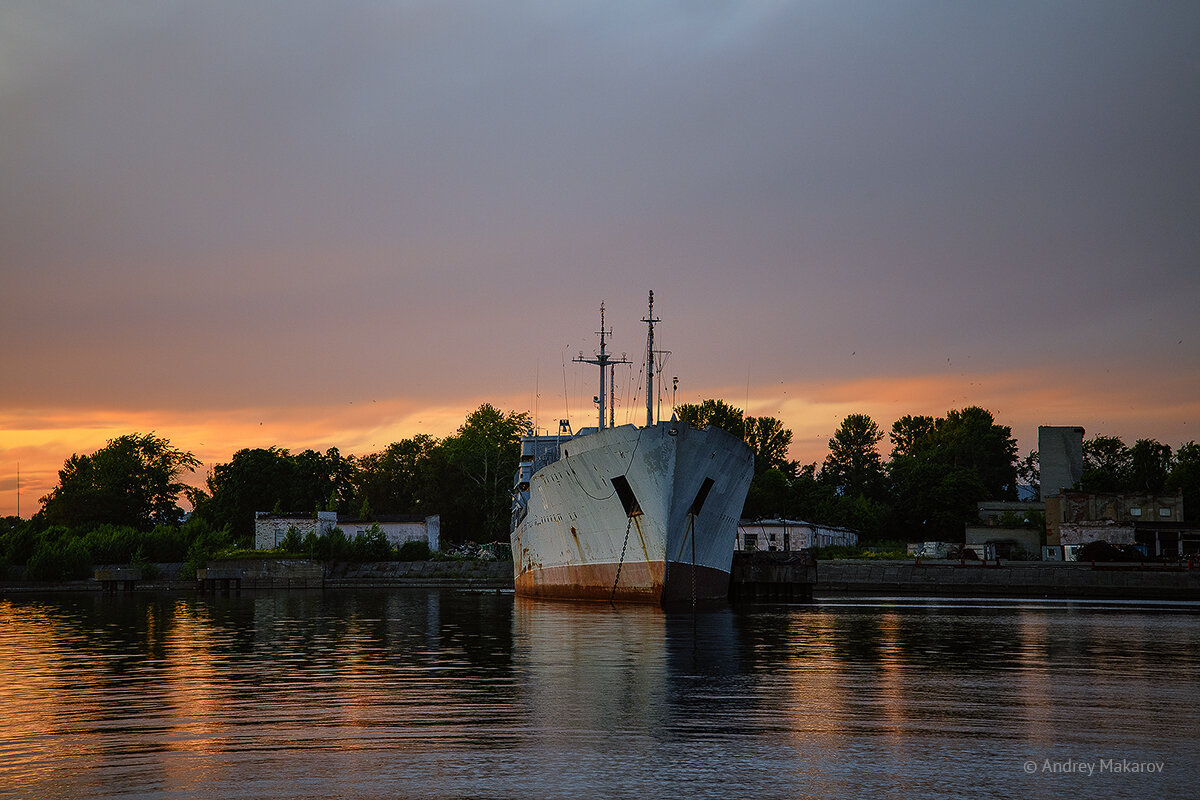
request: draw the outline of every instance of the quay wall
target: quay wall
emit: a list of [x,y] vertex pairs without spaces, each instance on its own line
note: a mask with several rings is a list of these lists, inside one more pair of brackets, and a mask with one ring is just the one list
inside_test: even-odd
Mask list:
[[[1159,565],[1040,562],[974,562],[835,560],[803,564],[740,563],[736,558],[730,596],[738,600],[780,600],[792,603],[806,598],[852,594],[932,596],[1200,600],[1200,569]],[[330,565],[296,559],[248,559],[235,562],[212,562],[206,571],[207,584],[170,572],[153,580],[138,580],[132,590],[186,592],[203,586],[210,591],[257,591],[425,587],[508,589],[513,587],[512,561],[471,561],[386,562]],[[49,583],[0,581],[0,594],[71,591],[103,591],[99,579]]]
[[882,594],[1134,599],[1200,600],[1200,570],[1152,564],[1107,564],[1044,562],[1020,562],[982,563],[849,560],[821,561],[817,566],[814,590],[818,596],[832,594]]

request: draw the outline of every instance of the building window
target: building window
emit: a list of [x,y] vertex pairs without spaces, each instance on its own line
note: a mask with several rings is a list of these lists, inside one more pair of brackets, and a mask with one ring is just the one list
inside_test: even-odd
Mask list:
[[744,537],[744,551],[755,551],[757,548],[757,535],[747,533]]
[[1160,507],[1158,511],[1160,517],[1167,517],[1171,516],[1171,509],[1166,507]]
[[1141,516],[1143,510],[1139,507],[1134,507],[1130,509],[1130,515],[1136,517]]

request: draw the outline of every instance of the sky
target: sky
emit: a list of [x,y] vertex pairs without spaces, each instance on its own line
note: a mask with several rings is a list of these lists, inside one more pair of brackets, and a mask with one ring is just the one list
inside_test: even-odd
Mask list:
[[636,363],[617,370],[618,422],[639,421],[647,292],[655,291],[656,337],[679,403],[719,397],[753,414],[777,416],[794,432],[793,459],[821,461],[830,436],[848,413],[869,413],[886,431],[898,417],[983,405],[1030,451],[1039,425],[1081,425],[1091,435],[1157,439],[1174,446],[1200,438],[1200,4],[1184,2],[914,2],[393,0],[287,1],[8,0],[0,6],[0,514],[32,515],[71,454],[92,452],[122,433],[154,432],[205,461],[193,482],[241,448],[274,446],[365,454],[417,433],[448,436],[481,402],[533,414],[539,427],[591,423],[597,375],[572,359],[595,351],[601,301],[613,351]]

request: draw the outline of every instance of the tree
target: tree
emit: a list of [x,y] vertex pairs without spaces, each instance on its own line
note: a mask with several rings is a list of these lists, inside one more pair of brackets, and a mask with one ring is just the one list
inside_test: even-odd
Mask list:
[[977,475],[986,495],[977,499],[993,499],[1016,500],[1016,443],[1011,434],[1011,428],[996,424],[991,412],[979,407],[969,407],[960,411],[950,410],[944,419],[937,420],[932,438],[938,452],[938,458],[951,467],[969,470]]
[[510,488],[520,459],[520,438],[529,428],[529,414],[512,411],[504,413],[486,402],[470,415],[454,435],[446,439],[438,449],[442,460],[441,475],[443,490],[440,494],[444,528],[451,537],[489,541],[507,536],[511,505]]
[[1082,443],[1083,457],[1083,471],[1080,482],[1080,489],[1089,492],[1122,492],[1129,486],[1132,463],[1132,453],[1118,436],[1097,436]]
[[892,457],[913,455],[928,442],[928,438],[936,428],[934,417],[906,415],[893,423],[890,435],[890,440],[893,444]]
[[962,525],[977,517],[977,502],[988,499],[1016,499],[1016,443],[1009,427],[996,424],[990,412],[978,407],[970,407],[959,411],[950,410],[944,418],[904,417],[893,425],[892,440],[895,449],[888,468],[895,519],[908,537],[915,540],[956,539],[962,535]]
[[438,443],[434,437],[424,434],[419,434],[414,437],[390,444],[383,452],[366,455],[353,460],[356,468],[354,482],[356,503],[367,502],[375,512],[382,514],[436,512],[436,509],[427,508],[428,477],[432,454]]
[[1035,497],[1040,495],[1040,457],[1038,451],[1032,449],[1026,457],[1018,460],[1016,467],[1018,481],[1029,488],[1033,493]]
[[165,437],[133,433],[110,440],[105,447],[90,455],[71,455],[59,472],[59,484],[41,500],[43,507],[39,514],[46,523],[87,529],[106,523],[131,526],[147,532],[157,524],[177,524],[183,515],[177,500],[187,487],[178,479],[183,473],[193,471],[202,463],[191,453],[174,448]]
[[1149,439],[1141,439],[1136,441],[1130,451],[1129,489],[1138,492],[1161,493],[1172,470],[1173,459],[1171,446]]
[[781,421],[773,417],[746,417],[744,424],[744,440],[754,453],[755,474],[758,476],[771,469],[777,470],[788,476],[793,473],[796,465],[787,459],[788,451],[792,442],[792,432],[784,427]]
[[868,416],[863,414],[852,414],[847,416],[829,441],[830,454],[826,457],[821,470],[821,481],[835,488],[838,493],[850,497],[863,496],[877,498],[882,494],[884,473],[882,462],[877,446],[884,436],[878,425]]
[[215,527],[228,528],[237,540],[246,541],[253,537],[255,512],[276,509],[283,511],[316,510],[316,505],[306,505],[305,509],[290,507],[295,483],[295,467],[287,450],[272,447],[241,450],[235,453],[229,463],[215,465],[207,479],[209,495],[196,509],[196,514],[202,516]]
[[1164,487],[1171,492],[1182,491],[1185,520],[1192,523],[1200,518],[1200,445],[1193,441],[1181,446],[1176,453],[1171,472]]
[[755,477],[751,482],[741,515],[743,518],[754,519],[775,518],[787,516],[792,505],[792,493],[787,477],[782,471],[773,468],[764,471]]
[[265,449],[244,449],[237,452],[229,463],[215,466],[207,481],[210,495],[198,504],[195,512],[218,527],[228,527],[238,539],[244,541],[253,536],[255,511],[275,510],[282,512],[315,512],[321,509],[349,512],[354,496],[355,465],[332,447],[324,453],[309,449],[295,456],[285,449],[272,447]]
[[746,423],[742,410],[732,406],[721,400],[706,399],[700,404],[684,404],[676,407],[676,415],[679,420],[701,428],[710,426],[717,427],[739,438],[746,439]]

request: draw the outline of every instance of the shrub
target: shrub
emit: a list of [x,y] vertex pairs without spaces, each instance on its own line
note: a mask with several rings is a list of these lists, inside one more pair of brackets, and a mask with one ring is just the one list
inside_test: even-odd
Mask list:
[[89,577],[92,565],[92,558],[80,540],[74,539],[62,542],[43,541],[28,559],[26,574],[27,579],[37,581],[78,580]]
[[149,560],[146,555],[143,547],[139,546],[130,561],[131,566],[141,570],[142,578],[148,580],[152,580],[160,576],[160,569],[157,564]]
[[295,525],[293,525],[288,528],[287,532],[279,544],[279,549],[286,553],[293,554],[298,554],[304,552],[304,539]]
[[407,541],[399,549],[398,556],[398,560],[403,561],[424,561],[429,560],[432,556],[432,552],[428,544],[423,541]]
[[350,541],[350,556],[353,560],[362,561],[381,561],[388,560],[392,554],[392,547],[386,535],[377,523]]

